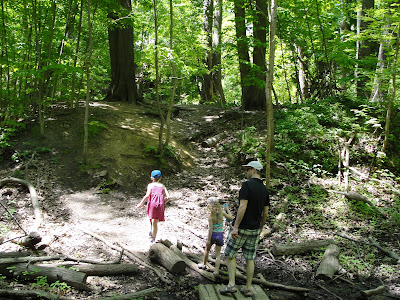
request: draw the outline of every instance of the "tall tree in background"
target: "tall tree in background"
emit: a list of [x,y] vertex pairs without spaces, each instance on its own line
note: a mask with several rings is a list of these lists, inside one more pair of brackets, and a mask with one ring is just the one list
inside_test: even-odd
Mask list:
[[[241,100],[244,110],[250,110],[265,109],[265,63],[266,41],[266,4],[262,1],[256,1],[255,8],[243,0],[234,0],[235,22],[240,75],[242,94]],[[254,39],[253,52],[253,63],[250,62],[249,49],[250,49],[249,40],[247,36],[246,15],[246,8],[253,17],[253,35]]]
[[274,72],[275,56],[276,37],[277,9],[277,0],[268,0],[269,26],[269,50],[268,69],[266,78],[265,91],[266,99],[267,121],[267,138],[266,161],[266,183],[267,187],[270,187],[270,164],[271,152],[273,143],[274,129],[274,120],[272,99],[273,81]]
[[375,60],[371,59],[371,55],[375,55],[377,51],[377,44],[372,40],[371,36],[370,31],[367,30],[369,25],[372,21],[367,20],[367,17],[371,12],[374,8],[375,4],[374,0],[361,0],[362,4],[361,9],[358,14],[357,25],[358,40],[357,43],[357,56],[358,66],[356,71],[357,87],[357,95],[360,97],[369,98],[371,93],[371,89],[367,87],[368,79],[368,75],[375,70],[376,64]]
[[90,70],[92,50],[92,34],[91,11],[91,5],[90,0],[87,0],[87,4],[88,26],[88,51],[86,55],[85,61],[86,75],[86,96],[85,107],[84,130],[84,143],[83,160],[84,164],[88,164],[88,138],[89,134],[88,131],[89,111],[90,89],[91,89]]
[[225,106],[226,101],[222,83],[221,49],[222,43],[221,44],[222,36],[222,20],[223,0],[216,0],[215,4],[214,15],[213,37],[212,41],[213,53],[212,57],[213,65],[212,76],[215,89],[219,97],[220,104]]
[[111,66],[111,83],[105,100],[112,101],[121,101],[136,102],[138,99],[135,78],[135,69],[133,39],[133,30],[132,21],[130,15],[132,11],[131,0],[117,0],[120,6],[118,12],[112,12],[107,16],[113,20],[113,25],[108,29],[109,41],[109,46]]

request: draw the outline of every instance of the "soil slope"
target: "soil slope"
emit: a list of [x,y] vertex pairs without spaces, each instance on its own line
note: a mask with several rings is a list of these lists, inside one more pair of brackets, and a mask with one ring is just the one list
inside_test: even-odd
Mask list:
[[[182,243],[191,251],[200,255],[207,235],[206,200],[210,195],[234,200],[244,177],[240,164],[232,164],[232,158],[226,157],[219,147],[201,147],[203,141],[222,132],[227,132],[223,142],[228,143],[236,139],[238,130],[246,123],[262,127],[264,117],[263,113],[242,115],[235,110],[226,111],[214,106],[189,106],[176,109],[173,121],[173,145],[175,156],[161,163],[144,150],[157,147],[159,123],[158,119],[151,107],[132,106],[126,103],[108,103],[100,102],[91,104],[92,135],[89,146],[89,166],[82,165],[83,107],[75,113],[62,107],[54,107],[49,110],[46,122],[46,136],[38,139],[36,122],[28,123],[26,133],[19,136],[14,150],[4,154],[0,174],[0,178],[23,175],[37,188],[44,219],[39,231],[47,247],[44,251],[48,254],[59,253],[78,258],[107,262],[115,260],[120,254],[110,246],[87,233],[91,232],[100,236],[111,244],[120,244],[132,250],[147,255],[150,245],[148,237],[149,225],[145,210],[135,208],[144,194],[151,170],[157,168],[161,169],[164,183],[170,192],[171,200],[166,210],[166,220],[160,226],[158,238]],[[318,261],[312,256],[274,258],[267,252],[273,243],[304,238],[330,238],[326,231],[317,231],[310,226],[308,236],[296,237],[287,231],[275,234],[261,244],[259,254],[256,260],[256,273],[261,273],[267,280],[283,284],[310,288],[310,293],[302,296],[272,290],[267,292],[271,299],[333,299],[333,294],[344,299],[359,299],[359,290],[377,287],[383,280],[393,294],[400,296],[398,276],[358,278],[352,282],[337,280],[325,284],[315,280],[314,275]],[[140,274],[135,276],[89,277],[87,281],[93,292],[80,292],[73,290],[66,294],[72,299],[91,299],[124,294],[154,286],[161,291],[142,299],[198,299],[196,287],[199,283],[210,283],[195,271],[188,269],[184,275],[172,277],[176,284],[166,285],[152,272],[142,268]],[[34,221],[29,195],[25,187],[7,186],[0,190],[3,200],[14,207],[16,220],[28,232]],[[7,227],[5,240],[22,235],[15,221],[3,215],[2,224]],[[279,204],[279,196],[273,195],[271,201],[271,222],[277,213],[276,208]],[[21,250],[18,245],[8,242],[0,246],[1,251]],[[14,153],[14,161],[6,156]],[[238,263],[243,265],[243,259],[239,257]],[[124,255],[123,261],[130,262]],[[320,286],[326,286],[332,293]]]

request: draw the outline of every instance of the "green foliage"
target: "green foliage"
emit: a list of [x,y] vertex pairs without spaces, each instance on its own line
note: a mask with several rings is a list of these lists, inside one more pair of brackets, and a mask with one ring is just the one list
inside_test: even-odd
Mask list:
[[[25,125],[21,122],[17,122],[13,120],[7,120],[9,121],[4,121],[0,122],[0,148],[12,147],[13,145],[12,138],[21,130],[25,128]],[[1,117],[1,112],[0,114],[0,119]]]

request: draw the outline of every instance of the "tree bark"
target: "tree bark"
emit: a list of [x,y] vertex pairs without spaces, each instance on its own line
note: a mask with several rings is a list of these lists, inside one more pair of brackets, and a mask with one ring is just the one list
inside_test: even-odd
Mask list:
[[318,279],[322,279],[326,280],[328,279],[332,279],[335,274],[340,270],[343,268],[340,265],[338,260],[339,252],[340,251],[338,246],[334,244],[330,244],[327,248],[323,256],[320,264],[317,270],[316,274],[316,278]]
[[186,265],[184,261],[171,250],[161,243],[156,243],[151,246],[149,253],[150,260],[159,264],[165,267],[170,273],[175,274],[179,274],[184,272]]
[[[111,66],[111,83],[105,100],[110,101],[127,101],[132,103],[137,101],[137,93],[135,79],[134,48],[133,50],[133,29],[131,21],[125,16],[121,16],[111,13],[107,16],[114,20],[115,25],[110,27],[108,31],[109,41],[109,46]],[[128,0],[118,0],[121,7],[131,12],[132,10],[131,2]]]
[[133,264],[76,264],[70,264],[66,265],[64,264],[59,266],[65,267],[72,268],[77,271],[82,272],[89,276],[114,276],[124,274],[138,274],[139,270],[137,266]]
[[85,273],[67,269],[55,267],[40,266],[32,264],[19,263],[21,264],[0,264],[0,273],[6,276],[14,278],[18,278],[20,280],[27,280],[31,281],[36,280],[37,277],[42,276],[46,277],[49,284],[53,283],[57,281],[62,281],[75,288],[81,290],[91,290],[86,284],[86,280],[87,276]]
[[275,0],[268,0],[268,9],[270,18],[269,37],[269,51],[268,70],[266,78],[265,88],[266,102],[267,124],[267,138],[266,161],[266,186],[270,188],[271,170],[270,163],[272,148],[273,148],[274,124],[273,106],[272,99],[273,79],[274,73],[275,51],[276,41],[275,32],[276,34],[277,11],[277,4]]
[[273,255],[277,256],[278,255],[288,255],[299,254],[308,252],[312,251],[321,250],[322,247],[325,247],[329,245],[334,243],[334,241],[332,240],[310,240],[312,241],[301,242],[303,243],[281,244],[274,244],[271,251]]

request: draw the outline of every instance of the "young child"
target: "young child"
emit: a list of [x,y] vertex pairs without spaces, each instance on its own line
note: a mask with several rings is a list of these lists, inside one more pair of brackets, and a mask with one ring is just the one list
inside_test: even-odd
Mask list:
[[161,172],[158,170],[153,170],[151,173],[151,178],[152,182],[148,184],[146,194],[141,201],[136,207],[140,209],[148,198],[147,207],[147,212],[150,222],[150,230],[149,235],[153,244],[156,239],[158,228],[158,221],[165,221],[164,217],[165,205],[169,200],[169,195],[167,190],[164,185],[160,183],[161,177]]
[[223,246],[224,242],[223,223],[224,217],[230,220],[234,218],[230,212],[227,206],[222,207],[220,203],[218,198],[214,197],[209,197],[207,208],[209,212],[208,220],[209,224],[208,238],[206,243],[206,247],[202,265],[201,263],[197,266],[201,269],[206,269],[206,265],[208,260],[209,253],[212,246],[214,244],[216,245],[215,250],[216,260],[214,276],[219,276],[219,269],[221,260],[220,257],[221,247]]

